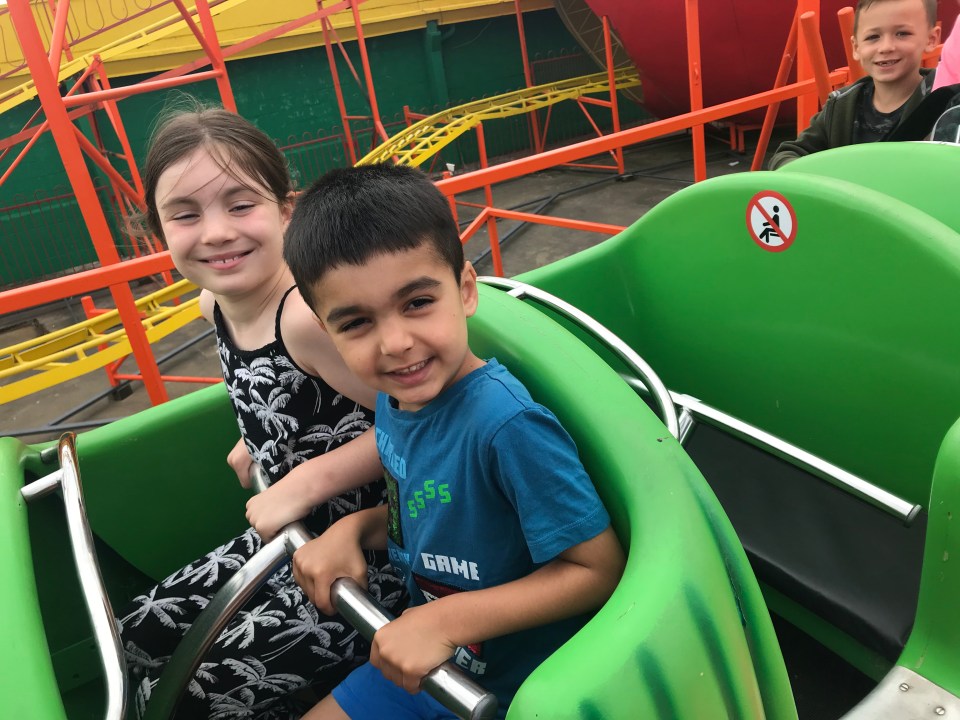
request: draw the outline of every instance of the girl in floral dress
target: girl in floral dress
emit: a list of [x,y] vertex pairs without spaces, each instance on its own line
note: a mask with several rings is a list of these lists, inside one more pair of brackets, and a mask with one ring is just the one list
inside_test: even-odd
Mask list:
[[[270,477],[272,487],[248,501],[246,515],[253,528],[183,568],[137,598],[118,617],[130,670],[137,688],[136,708],[141,715],[165,663],[208,600],[283,525],[300,518],[318,535],[342,515],[384,503],[385,495],[372,429],[375,394],[350,373],[299,294],[282,257],[283,234],[292,208],[292,188],[284,157],[269,138],[249,122],[222,109],[207,109],[170,116],[156,132],[147,159],[145,176],[148,230],[165,239],[179,273],[201,287],[201,313],[215,326],[224,380],[237,417],[241,438],[226,459],[247,488],[253,463],[259,463]],[[202,662],[180,706],[179,718],[284,718],[301,716],[300,691],[311,686],[320,697],[365,658],[368,646],[342,618],[321,615],[294,582],[288,563],[254,596],[225,629]],[[404,602],[401,582],[392,574],[385,552],[368,556],[370,592],[389,608]]]

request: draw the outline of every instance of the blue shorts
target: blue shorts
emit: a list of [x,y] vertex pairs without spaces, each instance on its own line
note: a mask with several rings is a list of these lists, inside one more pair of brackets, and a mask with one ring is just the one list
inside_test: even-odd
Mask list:
[[342,710],[353,720],[379,720],[386,718],[393,720],[457,720],[453,714],[425,692],[410,694],[384,677],[379,670],[368,662],[356,669],[341,683],[333,689],[332,695]]

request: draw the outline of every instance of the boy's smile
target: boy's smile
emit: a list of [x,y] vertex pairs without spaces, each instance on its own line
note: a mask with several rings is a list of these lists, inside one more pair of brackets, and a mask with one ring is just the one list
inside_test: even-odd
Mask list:
[[395,398],[403,410],[419,410],[458,380],[484,363],[469,350],[465,320],[475,312],[477,305],[476,273],[470,263],[465,263],[458,286],[451,267],[440,260],[429,243],[425,242],[415,249],[373,256],[362,265],[342,265],[327,272],[314,287],[317,316],[350,369],[367,384]]
[[[856,34],[851,38],[854,56],[861,64],[865,72],[873,78],[878,95],[891,94],[891,98],[905,101],[914,90],[918,82],[923,53],[934,49],[939,38],[939,29],[931,26],[923,2],[919,0],[882,0],[862,10],[858,19]],[[876,109],[882,112],[890,112],[900,106],[883,107],[881,102]]]

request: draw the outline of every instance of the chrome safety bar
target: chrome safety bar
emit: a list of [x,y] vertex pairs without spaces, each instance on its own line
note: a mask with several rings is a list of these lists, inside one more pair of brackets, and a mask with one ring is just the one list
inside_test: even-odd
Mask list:
[[[184,636],[170,660],[150,698],[144,720],[168,720],[173,717],[185,690],[205,654],[236,612],[294,552],[312,539],[312,535],[300,521],[288,524],[273,540],[264,545],[214,596]],[[496,716],[497,697],[480,687],[451,663],[447,662],[430,672],[423,680],[422,688],[462,720],[489,720]],[[331,588],[336,608],[366,640],[371,640],[375,632],[393,618],[351,579],[339,578]],[[254,463],[251,478],[254,489],[260,493],[269,486],[269,480],[260,466]]]
[[61,469],[22,487],[21,495],[28,503],[50,493],[58,486],[62,489],[69,538],[85,603],[87,608],[104,671],[106,694],[105,720],[122,720],[125,716],[127,693],[127,674],[123,650],[114,614],[105,588],[95,552],[92,532],[87,518],[76,456],[75,435],[69,432],[61,437],[57,448]]
[[[710,406],[693,397],[671,391],[670,395],[674,403],[681,408],[681,418],[687,416],[691,419],[684,431],[684,438],[691,428],[693,420],[706,422],[725,431],[790,463],[896,517],[908,525],[912,524],[922,509],[921,505],[913,504],[791,443]],[[622,375],[623,379],[639,392],[648,393],[648,389],[637,379]]]
[[478,281],[490,286],[508,290],[508,294],[519,299],[529,298],[536,301],[572,321],[602,342],[636,373],[651,391],[660,411],[661,417],[669,433],[674,437],[680,439],[680,429],[677,413],[667,388],[649,364],[625,342],[595,319],[569,303],[547,292],[528,284],[509,279],[489,276],[481,276]]

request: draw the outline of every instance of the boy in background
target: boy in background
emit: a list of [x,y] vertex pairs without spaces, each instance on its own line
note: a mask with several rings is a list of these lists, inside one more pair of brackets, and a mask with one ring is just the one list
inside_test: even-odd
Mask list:
[[782,143],[768,165],[772,171],[797,158],[820,151],[846,145],[879,141],[894,133],[930,91],[935,75],[933,70],[921,68],[922,54],[933,50],[939,42],[940,30],[936,25],[937,0],[858,0],[855,12],[854,34],[851,39],[854,56],[861,64],[867,75],[849,86],[833,92],[820,112],[812,118],[810,126],[794,140]]
[[411,608],[375,634],[370,662],[358,669],[304,718],[448,718],[450,713],[419,689],[423,676],[449,658],[498,696],[501,718],[525,677],[578,630],[616,588],[625,560],[606,512],[580,462],[573,442],[550,411],[533,401],[524,387],[498,361],[478,359],[468,345],[467,322],[478,304],[476,271],[464,258],[457,227],[445,198],[422,172],[409,168],[382,165],[329,172],[299,199],[286,235],[284,255],[305,298],[351,370],[378,390],[376,436],[388,488],[389,507],[353,514],[295,553],[294,564],[297,581],[323,612],[333,612],[329,585],[340,576],[367,581],[362,547],[385,547],[411,593]]

